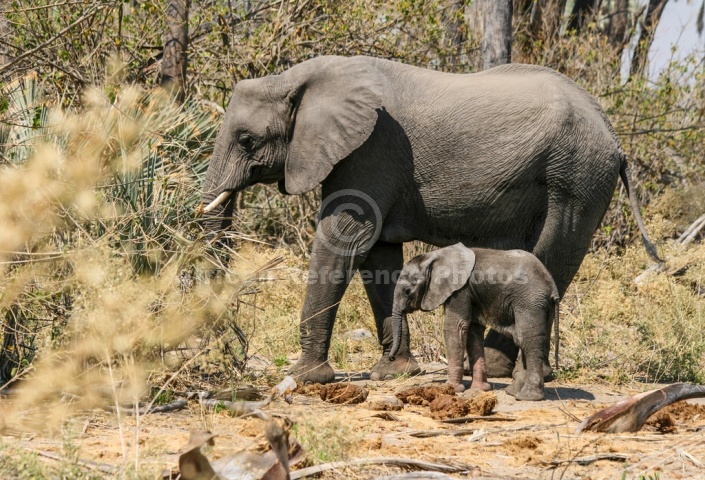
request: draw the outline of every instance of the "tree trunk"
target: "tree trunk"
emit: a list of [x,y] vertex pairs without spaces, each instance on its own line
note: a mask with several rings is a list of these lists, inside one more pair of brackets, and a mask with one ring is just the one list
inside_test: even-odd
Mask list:
[[5,316],[5,320],[2,331],[2,346],[0,349],[0,387],[11,380],[19,365],[19,357],[17,349],[17,339],[16,335],[17,329],[17,319],[20,314],[20,310],[18,304],[13,304],[7,312]]
[[630,78],[636,75],[644,73],[648,57],[648,52],[653,41],[653,37],[662,13],[668,0],[649,0],[646,15],[642,24],[638,42],[637,42],[630,66]]
[[[540,39],[548,40],[554,39],[559,35],[566,6],[566,0],[515,0],[514,5],[514,29],[523,33],[522,37],[524,41],[518,47],[522,49],[531,59],[534,48],[534,41]],[[518,38],[514,38],[515,47]]]
[[446,46],[450,49],[451,53],[447,58],[447,62],[451,68],[451,71],[459,71],[463,64],[464,46],[467,39],[467,34],[464,19],[464,0],[446,0],[444,6],[443,20],[446,27]]
[[4,13],[0,13],[0,39],[3,43],[0,43],[0,66],[2,66],[9,62],[11,59],[7,49],[8,48],[6,44],[12,44],[11,31],[10,25],[6,18]]
[[628,26],[629,10],[629,0],[616,0],[611,15],[609,26],[609,40],[611,44],[616,50],[618,55],[621,55],[624,47],[628,41],[626,34]]
[[511,59],[512,27],[512,0],[483,0],[482,10],[483,18],[483,34],[482,47],[483,69],[488,69],[495,66],[510,63]]
[[538,14],[532,14],[536,16],[539,23],[538,27],[544,29],[547,37],[556,37],[560,32],[564,14],[565,13],[567,0],[542,0],[538,2],[540,7]]
[[570,16],[567,28],[569,30],[574,30],[579,32],[596,9],[598,5],[597,0],[575,0]]
[[172,91],[179,101],[183,101],[185,94],[187,64],[188,22],[189,0],[168,0],[166,11],[167,30],[164,36],[164,45],[161,74],[161,84]]

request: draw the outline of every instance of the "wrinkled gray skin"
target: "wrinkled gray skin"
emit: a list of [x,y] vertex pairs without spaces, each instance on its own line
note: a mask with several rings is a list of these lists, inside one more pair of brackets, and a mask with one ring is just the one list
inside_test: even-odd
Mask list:
[[[548,267],[562,295],[576,272],[608,206],[619,175],[627,182],[625,158],[608,121],[594,98],[563,75],[544,67],[512,64],[474,74],[448,74],[370,57],[330,57],[310,59],[278,75],[237,82],[220,131],[204,184],[203,204],[211,204],[205,217],[205,227],[213,232],[229,226],[234,194],[217,207],[210,203],[224,192],[235,193],[253,184],[279,182],[280,191],[297,195],[321,185],[324,201],[312,248],[309,277],[300,330],[302,357],[292,369],[300,381],[327,383],[335,378],[327,358],[337,308],[353,271],[370,271],[373,279],[366,286],[383,351],[382,359],[373,367],[371,378],[380,379],[420,370],[409,349],[408,329],[405,324],[399,352],[394,362],[387,357],[393,338],[391,319],[394,285],[390,273],[403,268],[402,243],[417,239],[440,247],[461,241],[468,246],[531,251]],[[348,273],[344,278],[327,276],[331,272]],[[642,226],[637,207],[632,211]]]
[[405,265],[396,284],[392,316],[394,335],[389,357],[394,358],[400,344],[406,315],[418,310],[429,311],[445,305],[444,335],[448,360],[448,381],[458,392],[463,391],[463,358],[467,348],[472,372],[471,389],[490,390],[486,371],[483,339],[485,326],[490,326],[512,338],[521,351],[521,359],[514,373],[514,380],[506,392],[520,400],[540,400],[544,398],[544,365],[547,361],[545,349],[555,318],[556,334],[556,359],[558,350],[558,316],[559,294],[553,279],[542,263],[530,253],[519,250],[506,251],[482,249],[470,249],[459,243],[415,257]]

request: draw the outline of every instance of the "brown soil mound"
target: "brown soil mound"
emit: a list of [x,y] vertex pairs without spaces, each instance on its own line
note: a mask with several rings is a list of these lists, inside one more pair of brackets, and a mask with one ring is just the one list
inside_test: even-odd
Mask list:
[[677,433],[676,423],[688,423],[696,420],[700,418],[705,418],[705,405],[691,404],[684,401],[680,401],[665,408],[655,414],[647,421],[646,425],[651,427],[662,433]]
[[453,386],[449,384],[440,384],[442,385],[421,386],[409,388],[396,393],[396,397],[400,399],[402,402],[414,405],[428,406],[432,402],[439,396],[443,395],[452,396],[456,394]]
[[705,417],[705,405],[697,404],[692,404],[685,401],[680,401],[665,408],[661,412],[667,413],[673,417],[678,422],[683,422],[695,420]]
[[493,392],[487,392],[481,391],[469,399],[470,405],[470,409],[469,414],[485,416],[491,414],[498,403],[497,395]]
[[461,398],[448,395],[440,395],[433,400],[430,405],[430,410],[432,418],[441,420],[453,418],[458,418],[470,415],[489,415],[494,407],[497,405],[497,396],[492,392],[481,392],[475,397],[468,399]]
[[321,399],[328,402],[338,404],[356,404],[364,402],[368,395],[368,391],[360,386],[350,383],[335,383],[322,386],[319,394]]
[[466,416],[468,412],[468,402],[464,399],[448,395],[439,395],[430,403],[430,410],[432,418],[441,420]]
[[543,441],[543,440],[533,435],[524,435],[508,440],[505,444],[508,446],[513,446],[519,449],[525,449],[536,450]]
[[652,416],[647,423],[647,425],[652,427],[662,433],[676,433],[677,431],[675,424],[674,418],[670,414],[666,412],[658,412]]
[[297,385],[295,392],[296,393],[309,396],[320,396],[320,391],[324,388],[324,384],[316,383],[314,384],[301,384]]

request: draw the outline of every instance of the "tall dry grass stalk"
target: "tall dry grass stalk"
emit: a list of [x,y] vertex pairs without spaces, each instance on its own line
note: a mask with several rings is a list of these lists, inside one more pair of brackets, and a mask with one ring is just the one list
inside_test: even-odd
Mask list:
[[12,349],[23,349],[10,373],[18,380],[13,400],[1,415],[0,429],[24,430],[59,426],[74,409],[116,404],[135,404],[149,393],[147,377],[175,370],[186,361],[198,368],[197,357],[212,349],[206,343],[210,330],[231,320],[232,307],[245,283],[235,278],[225,282],[204,282],[213,266],[191,221],[200,189],[198,183],[215,126],[209,113],[191,111],[174,104],[160,92],[147,93],[136,87],[119,87],[112,96],[96,88],[85,91],[81,113],[52,110],[41,136],[33,138],[32,152],[26,160],[1,166],[0,176],[0,310],[14,313],[12,334],[18,339]]

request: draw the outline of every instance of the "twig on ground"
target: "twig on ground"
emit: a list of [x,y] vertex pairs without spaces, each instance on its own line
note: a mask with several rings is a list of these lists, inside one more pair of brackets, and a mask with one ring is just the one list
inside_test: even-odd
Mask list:
[[676,242],[682,245],[686,245],[692,242],[701,230],[705,225],[705,215],[702,215],[685,230],[677,240]]
[[[121,471],[118,467],[103,463],[97,462],[90,460],[75,459],[77,460],[72,460],[79,466],[92,470],[115,475]],[[40,456],[62,462],[69,460],[55,453],[25,447],[28,450]]]
[[674,449],[678,455],[685,458],[690,461],[694,465],[699,468],[703,468],[704,464],[693,456],[693,455],[686,451],[678,448]]
[[[670,439],[659,433],[660,434],[656,434],[648,436],[643,435],[639,436],[633,435],[624,435],[616,434],[610,437],[611,439],[616,440],[631,440],[635,441],[656,442],[663,442],[670,441]],[[581,434],[560,434],[561,438],[585,438],[585,436]]]
[[541,462],[546,465],[555,467],[564,464],[576,463],[580,465],[586,465],[601,460],[622,461],[627,461],[629,457],[629,454],[623,453],[605,453],[603,454],[599,454],[569,459],[546,461],[548,462]]
[[463,423],[467,423],[475,421],[515,421],[518,419],[516,417],[502,416],[491,415],[489,416],[469,416],[463,417],[444,420],[439,421],[442,423],[456,424]]
[[121,407],[110,406],[111,411],[116,411],[119,407],[120,412],[127,415],[143,415],[155,413],[166,413],[183,409],[187,404],[187,400],[179,397],[178,399],[167,404],[156,406],[151,406],[151,404],[146,407],[138,409],[137,411],[133,408],[119,406]]
[[376,465],[393,466],[408,469],[426,470],[447,473],[458,473],[472,471],[474,467],[470,465],[455,462],[449,463],[434,463],[412,459],[389,457],[380,457],[378,458],[369,458],[357,459],[346,461],[333,462],[306,468],[300,470],[292,471],[290,476],[291,480],[295,480],[318,474],[330,470],[356,466],[371,465]]
[[373,418],[380,418],[384,420],[391,421],[395,421],[397,422],[401,420],[398,417],[393,414],[389,412],[382,412],[372,415]]
[[272,399],[272,394],[262,401],[254,401],[250,402],[246,401],[238,402],[234,402],[222,400],[206,399],[201,400],[201,404],[205,407],[209,407],[213,408],[220,407],[227,409],[237,416],[242,416],[261,413],[260,409],[268,405]]
[[412,437],[421,438],[427,438],[446,435],[453,436],[461,436],[473,434],[475,430],[471,429],[456,429],[452,430],[419,430],[406,433]]

